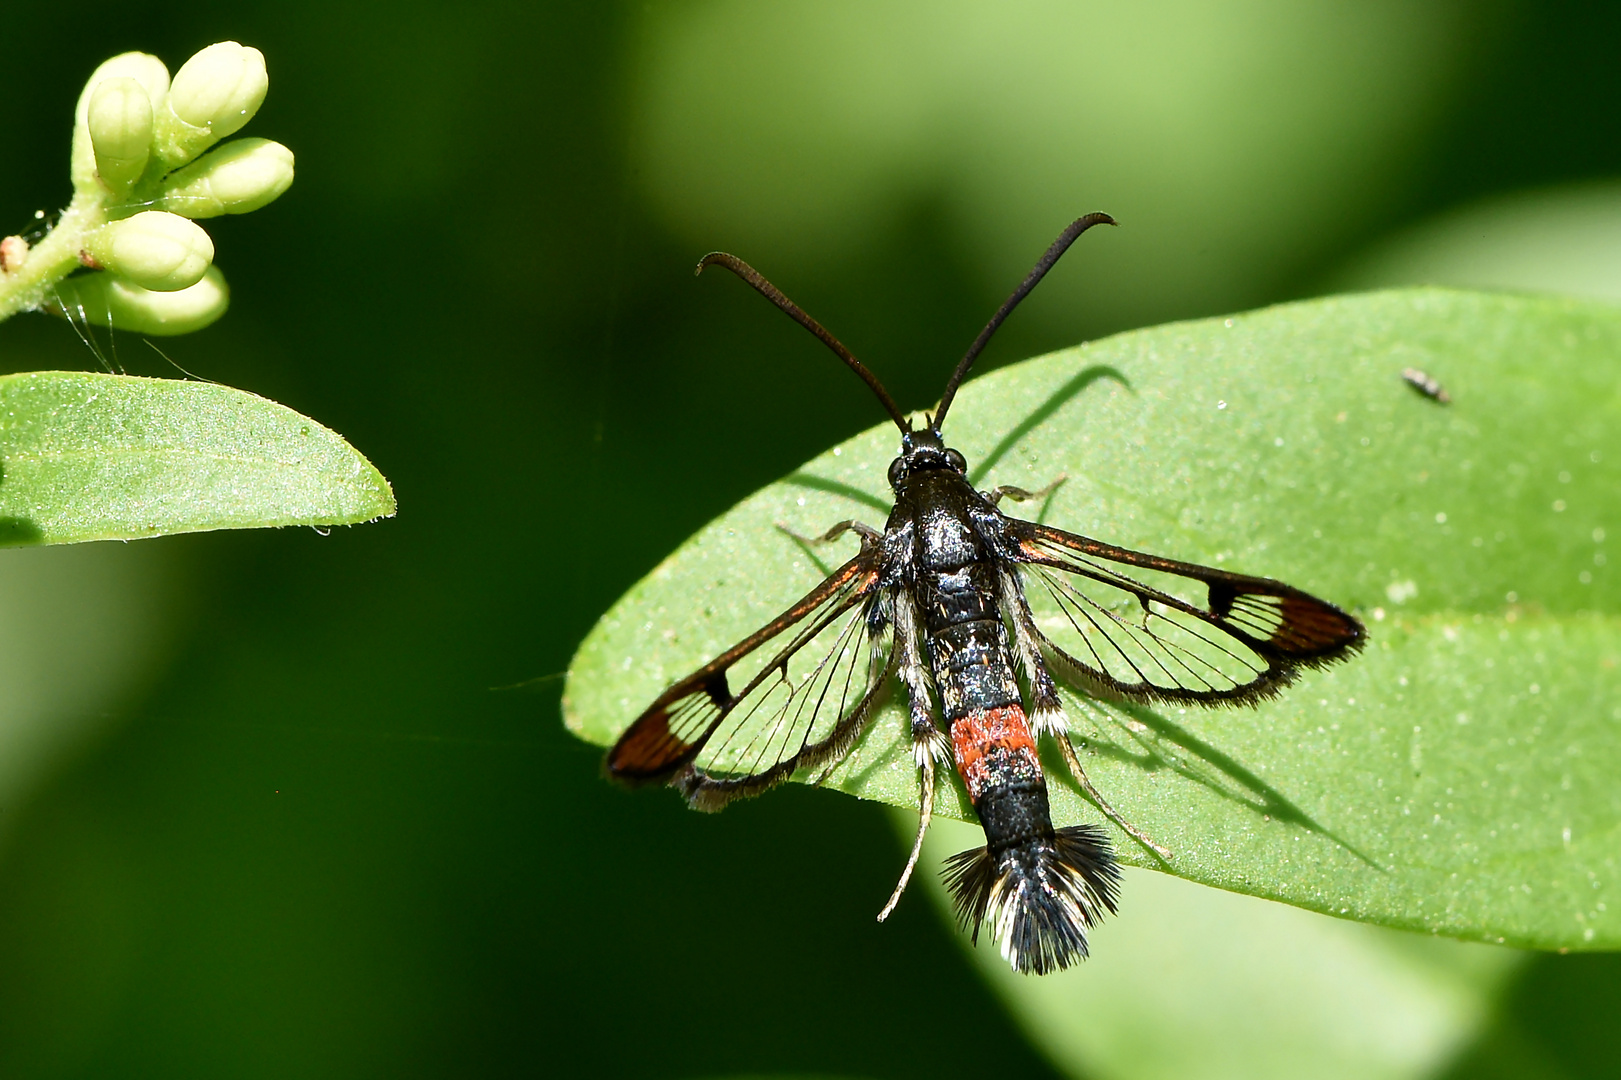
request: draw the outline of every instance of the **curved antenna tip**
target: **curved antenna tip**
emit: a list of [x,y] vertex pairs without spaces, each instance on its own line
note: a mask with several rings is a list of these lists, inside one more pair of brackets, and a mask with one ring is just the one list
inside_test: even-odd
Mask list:
[[735,274],[819,339],[862,379],[875,394],[903,434],[910,431],[910,424],[881,383],[854,355],[827,330],[790,300],[749,264],[729,253],[717,251],[705,255],[699,262],[694,275],[700,274],[709,265],[719,264]]
[[934,430],[939,431],[959,386],[977,357],[1002,323],[1038,283],[1079,236],[1093,226],[1100,224],[1118,225],[1117,221],[1106,213],[1094,212],[1078,218],[1069,225],[1048,248],[1019,286],[1000,307],[972,344],[948,380],[933,421]]

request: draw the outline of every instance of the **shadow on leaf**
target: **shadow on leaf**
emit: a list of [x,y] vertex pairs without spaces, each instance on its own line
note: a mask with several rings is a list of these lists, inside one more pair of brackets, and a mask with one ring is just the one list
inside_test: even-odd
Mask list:
[[45,535],[35,522],[26,518],[9,515],[0,516],[0,547],[31,546],[41,544]]
[[970,481],[977,486],[995,465],[1034,429],[1058,412],[1068,402],[1096,381],[1107,377],[1130,391],[1130,381],[1116,368],[1106,365],[1095,365],[1083,369],[1061,386],[1040,405],[1014,426],[970,472]]
[[[1133,765],[1147,772],[1165,768],[1232,801],[1245,805],[1260,815],[1305,829],[1328,839],[1373,869],[1388,870],[1342,837],[1320,824],[1280,791],[1234,757],[1194,735],[1161,714],[1144,706],[1080,696],[1081,711],[1094,719],[1102,741],[1087,741],[1089,750]],[[1136,749],[1104,732],[1105,724],[1122,734]]]
[[[16,515],[0,515],[0,547],[36,546],[44,541],[44,534],[36,522],[31,519]],[[4,484],[5,469],[0,466],[0,487]]]

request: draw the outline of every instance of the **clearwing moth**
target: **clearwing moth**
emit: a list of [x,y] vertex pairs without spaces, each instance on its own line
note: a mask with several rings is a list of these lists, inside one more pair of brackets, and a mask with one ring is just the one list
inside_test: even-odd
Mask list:
[[1007,486],[980,493],[969,484],[964,456],[945,444],[941,431],[957,388],[997,328],[1083,232],[1112,218],[1094,212],[1067,227],[980,333],[950,376],[935,413],[916,431],[875,376],[832,335],[742,260],[724,253],[707,254],[696,269],[719,265],[735,273],[821,340],[868,385],[900,431],[900,452],[888,469],[895,504],[882,530],[851,519],[831,526],[818,541],[856,533],[861,550],[781,615],[666,690],[631,724],[606,756],[606,772],[624,783],[668,782],[697,809],[713,810],[803,773],[819,783],[852,750],[891,683],[897,679],[909,705],[909,739],[918,779],[920,820],[915,843],[880,920],[894,909],[914,869],[930,822],[939,770],[954,766],[984,830],[987,846],[953,856],[945,874],[960,919],[976,938],[984,927],[1016,971],[1041,974],[1065,968],[1087,956],[1087,931],[1117,907],[1120,874],[1108,837],[1096,824],[1052,825],[1038,740],[1054,740],[1081,791],[1126,834],[1168,859],[1169,854],[1112,809],[1088,780],[1072,742],[1055,678],[1092,697],[1139,704],[1245,705],[1275,695],[1303,669],[1345,659],[1363,645],[1366,631],[1351,614],[1286,584],[1146,554],[1006,515],[998,504],[1042,495]]

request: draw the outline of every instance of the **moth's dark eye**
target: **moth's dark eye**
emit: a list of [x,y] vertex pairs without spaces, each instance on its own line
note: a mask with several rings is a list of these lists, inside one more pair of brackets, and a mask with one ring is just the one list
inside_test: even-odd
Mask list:
[[955,449],[947,449],[945,452],[946,461],[951,468],[961,473],[966,473],[966,461],[963,455]]
[[888,471],[888,481],[892,487],[898,486],[905,473],[905,463],[904,458],[898,457],[892,461]]

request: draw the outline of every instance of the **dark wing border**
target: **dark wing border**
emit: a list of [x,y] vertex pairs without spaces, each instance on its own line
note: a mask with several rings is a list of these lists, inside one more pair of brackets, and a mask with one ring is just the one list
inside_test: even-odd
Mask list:
[[[880,601],[880,550],[869,542],[861,552],[773,620],[666,690],[632,723],[606,755],[605,770],[610,778],[633,785],[667,780],[701,809],[716,809],[731,799],[756,794],[790,777],[797,769],[817,766],[848,751],[863,728],[877,696],[894,670],[894,652],[891,648],[882,673],[870,675],[858,701],[840,717],[827,737],[819,742],[802,744],[798,750],[753,775],[720,778],[708,775],[694,761],[729,716],[809,642],[843,616],[850,616],[853,625],[835,634],[835,649],[843,647],[849,633],[869,633],[872,605]],[[726,676],[732,666],[796,625],[806,623],[737,694],[730,691]],[[687,738],[672,730],[671,718],[690,708],[713,709],[715,713],[695,738]]]
[[[1074,657],[1041,634],[1042,644],[1096,689],[1141,702],[1170,701],[1208,705],[1244,704],[1273,696],[1290,683],[1302,669],[1319,667],[1351,658],[1366,643],[1366,630],[1356,618],[1330,603],[1280,581],[1230,572],[1123,548],[1022,519],[1008,518],[1009,534],[1017,541],[1021,563],[1077,574],[1133,595],[1143,604],[1150,600],[1182,613],[1233,637],[1268,665],[1249,682],[1221,690],[1162,686],[1151,682],[1125,683]],[[1099,560],[1166,573],[1206,585],[1208,607],[1199,607],[1090,560]]]

